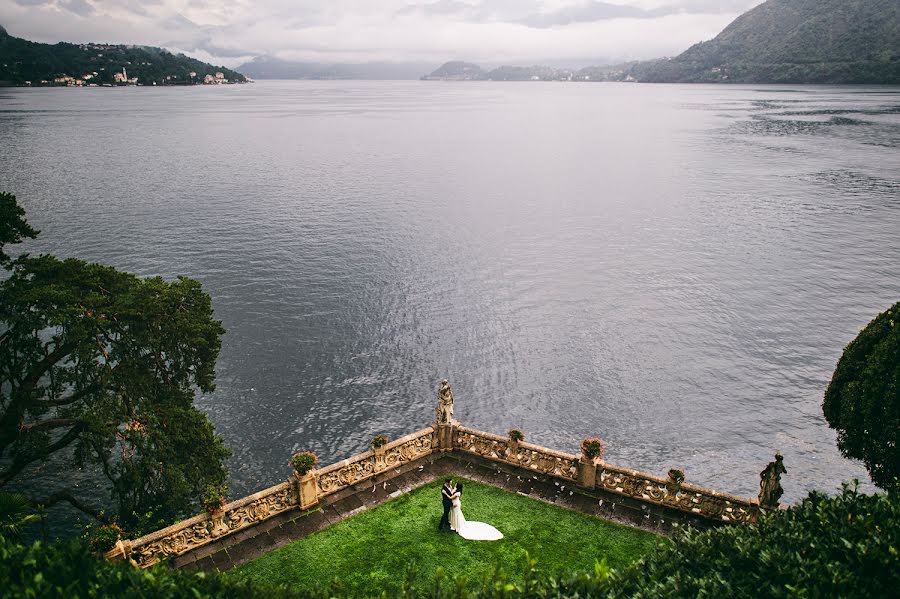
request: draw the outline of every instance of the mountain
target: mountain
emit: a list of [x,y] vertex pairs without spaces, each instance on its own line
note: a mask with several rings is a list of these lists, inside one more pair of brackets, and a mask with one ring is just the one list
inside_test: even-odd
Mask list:
[[238,70],[255,79],[326,79],[393,80],[419,79],[422,73],[433,68],[433,64],[423,63],[402,63],[374,62],[350,64],[341,63],[333,64],[288,61],[269,56],[260,56],[238,67]]
[[737,18],[713,40],[696,44],[675,58],[641,63],[631,68],[627,74],[640,81],[657,82],[814,83],[900,83],[900,0],[768,0]]
[[431,80],[470,81],[468,80],[509,81],[565,81],[573,79],[575,71],[571,69],[546,66],[501,66],[487,71],[476,64],[458,61],[449,61],[422,79]]
[[203,83],[208,74],[210,83],[242,83],[247,81],[242,74],[226,68],[214,66],[181,54],[175,55],[162,48],[143,46],[100,44],[75,44],[69,43],[45,44],[12,37],[0,26],[0,85],[89,85],[94,84],[187,85]]
[[481,80],[485,78],[486,73],[482,68],[474,64],[461,61],[450,61],[445,63],[428,75],[423,77],[423,79],[432,80],[451,80],[455,81],[468,80]]

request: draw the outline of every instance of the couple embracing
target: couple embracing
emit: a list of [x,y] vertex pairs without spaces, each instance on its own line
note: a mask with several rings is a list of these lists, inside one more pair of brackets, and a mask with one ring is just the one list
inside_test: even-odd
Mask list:
[[461,510],[461,497],[463,489],[462,481],[454,485],[452,478],[447,478],[441,490],[443,512],[438,529],[442,532],[447,526],[466,540],[498,540],[503,538],[503,534],[491,525],[480,522],[467,522]]

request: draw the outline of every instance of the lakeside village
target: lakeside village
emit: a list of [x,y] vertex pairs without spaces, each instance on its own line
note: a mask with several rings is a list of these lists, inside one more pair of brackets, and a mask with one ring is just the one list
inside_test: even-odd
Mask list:
[[[128,77],[126,68],[124,66],[121,71],[113,74],[114,83],[98,83],[91,81],[100,75],[95,71],[83,74],[80,78],[64,74],[51,80],[42,80],[35,85],[49,86],[79,86],[96,87],[101,86],[106,87],[136,85],[142,85],[137,77]],[[188,73],[189,81],[185,82],[173,81],[173,75],[167,75],[165,80],[178,84],[194,85],[199,84],[209,85],[238,83],[229,81],[221,71],[215,73],[215,75],[207,74],[200,80],[195,70]],[[25,81],[25,85],[34,85],[31,81]],[[154,80],[151,85],[158,85]]]
[[180,85],[217,85],[243,83],[251,81],[240,74],[223,67],[216,67],[181,54],[175,55],[163,49],[143,46],[99,44],[58,44],[51,49],[57,60],[55,67],[41,66],[34,57],[26,54],[0,68],[0,81],[26,86],[93,87]]

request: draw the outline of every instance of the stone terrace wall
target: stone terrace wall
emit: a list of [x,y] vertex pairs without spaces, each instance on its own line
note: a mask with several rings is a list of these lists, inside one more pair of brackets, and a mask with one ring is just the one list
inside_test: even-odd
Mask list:
[[564,453],[522,442],[512,442],[507,438],[455,425],[454,448],[496,462],[504,463],[576,483],[580,489],[590,491],[597,489],[643,502],[663,506],[715,521],[727,523],[749,523],[757,521],[758,505],[756,501],[747,499],[686,483],[676,483],[668,479],[612,465],[601,460],[589,460],[582,456]]
[[377,474],[405,463],[413,462],[433,453],[435,430],[429,427],[377,448],[312,472],[302,478],[296,476],[289,480],[244,498],[226,504],[221,512],[214,514],[202,514],[137,539],[119,541],[116,547],[106,554],[107,559],[116,560],[127,558],[138,567],[146,568],[162,560],[200,548],[224,536],[239,532],[287,511],[297,509],[305,510],[315,507],[321,499],[338,492],[344,488],[372,477]]
[[319,501],[378,475],[438,453],[452,453],[458,457],[470,456],[485,464],[494,464],[505,469],[571,486],[584,497],[601,503],[605,496],[639,514],[675,515],[675,520],[706,525],[755,522],[760,511],[757,502],[701,487],[615,466],[599,460],[589,460],[582,455],[570,454],[468,428],[451,419],[448,423],[436,424],[377,448],[284,482],[250,496],[226,504],[221,512],[196,516],[135,540],[121,541],[105,556],[111,560],[128,559],[136,566],[146,568],[162,560],[190,552],[232,534],[249,529],[291,510],[309,510],[316,507]]

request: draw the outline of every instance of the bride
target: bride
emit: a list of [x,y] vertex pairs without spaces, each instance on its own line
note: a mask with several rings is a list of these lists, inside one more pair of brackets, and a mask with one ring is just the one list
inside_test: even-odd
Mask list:
[[463,538],[469,540],[480,540],[489,541],[503,539],[503,534],[493,526],[482,522],[472,522],[466,521],[461,509],[461,503],[460,498],[463,488],[461,481],[454,489],[450,519],[451,530],[455,531]]

